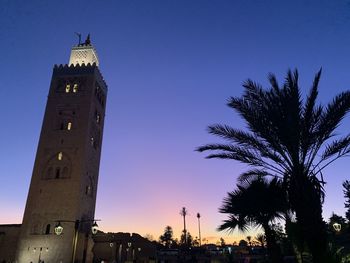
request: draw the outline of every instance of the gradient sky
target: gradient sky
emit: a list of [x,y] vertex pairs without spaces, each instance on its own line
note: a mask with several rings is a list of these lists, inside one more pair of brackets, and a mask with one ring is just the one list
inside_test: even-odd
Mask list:
[[[350,1],[277,1],[171,0],[79,1],[28,1],[0,0],[0,48],[1,52],[0,91],[1,104],[0,181],[2,187],[0,193],[0,223],[21,223],[44,112],[53,65],[68,62],[71,47],[78,42],[74,32],[89,33],[99,55],[101,71],[109,87],[96,211],[96,218],[101,218],[100,228],[105,231],[151,234],[157,239],[166,225],[172,226],[177,237],[183,228],[179,210],[185,205],[190,213],[187,220],[189,230],[193,236],[197,235],[196,213],[201,212],[202,237],[214,242],[222,237],[228,240],[239,239],[246,235],[235,232],[230,237],[215,230],[225,216],[218,213],[218,208],[227,192],[234,189],[237,176],[247,168],[235,161],[205,160],[204,155],[193,151],[197,146],[219,140],[206,132],[206,126],[215,123],[224,123],[243,128],[244,124],[237,114],[224,105],[228,97],[242,94],[242,83],[247,77],[266,85],[267,74],[272,71],[282,80],[288,68],[299,68],[300,82],[305,95],[317,70],[322,67],[323,73],[320,85],[320,101],[326,102],[338,93],[350,87]],[[342,159],[324,171],[327,197],[324,206],[324,215],[327,219],[332,211],[344,215],[341,183],[348,177],[349,159]],[[338,131],[343,134],[349,131],[350,126],[348,117]]]

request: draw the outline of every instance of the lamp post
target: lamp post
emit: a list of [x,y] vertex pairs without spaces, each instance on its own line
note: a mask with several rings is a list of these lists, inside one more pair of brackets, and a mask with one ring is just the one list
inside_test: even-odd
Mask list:
[[113,259],[112,263],[117,263],[122,262],[121,256],[122,250],[122,241],[117,239],[113,234],[112,237],[110,240],[110,246],[112,250],[112,257]]
[[137,263],[141,257],[140,254],[141,256],[141,249],[142,251],[141,247],[138,247],[137,250],[136,258],[135,259]]
[[132,243],[130,242],[127,243],[128,248],[126,249],[127,251],[127,261],[128,259],[128,262],[131,257],[133,261],[134,253],[132,246]]
[[72,254],[71,263],[74,263],[75,261],[76,251],[78,238],[79,232],[80,223],[91,222],[93,222],[91,229],[92,234],[96,234],[98,231],[98,226],[96,222],[101,220],[93,219],[89,219],[87,220],[74,220],[76,221],[68,220],[58,220],[56,221],[57,223],[54,229],[56,235],[60,236],[63,232],[63,227],[61,224],[61,222],[68,223],[74,223],[74,233],[72,247]]

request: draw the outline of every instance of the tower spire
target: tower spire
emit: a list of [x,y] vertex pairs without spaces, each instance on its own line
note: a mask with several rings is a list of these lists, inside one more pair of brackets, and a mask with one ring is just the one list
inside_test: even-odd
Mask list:
[[81,34],[79,33],[75,33],[79,36],[79,41],[78,45],[72,47],[69,63],[69,65],[80,65],[80,66],[84,64],[86,65],[91,64],[91,65],[95,63],[98,67],[99,66],[99,62],[97,53],[95,49],[91,43],[90,34],[90,32],[87,36],[85,42],[81,43]]

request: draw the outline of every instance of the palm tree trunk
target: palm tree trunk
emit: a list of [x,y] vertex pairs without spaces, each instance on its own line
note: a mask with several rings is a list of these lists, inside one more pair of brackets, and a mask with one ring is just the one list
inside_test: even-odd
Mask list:
[[280,248],[276,241],[276,236],[274,231],[267,222],[264,222],[262,225],[263,228],[265,233],[266,239],[267,249],[269,260],[269,262],[274,263],[278,263],[283,262]]
[[322,217],[322,205],[320,192],[316,188],[313,182],[306,176],[300,176],[292,178],[291,182],[291,187],[289,190],[289,195],[292,208],[296,214],[297,222],[300,226],[303,237],[309,250],[312,255],[314,263],[327,263],[327,236],[325,224]]

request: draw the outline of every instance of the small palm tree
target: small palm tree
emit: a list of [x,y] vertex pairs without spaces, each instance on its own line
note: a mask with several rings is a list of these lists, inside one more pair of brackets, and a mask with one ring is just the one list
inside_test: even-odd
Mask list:
[[262,248],[263,248],[265,247],[266,239],[265,235],[261,233],[259,234],[257,234],[255,238]]
[[252,237],[250,236],[246,236],[246,238],[250,247],[252,246]]
[[275,76],[271,74],[269,78],[271,87],[266,90],[250,79],[243,84],[245,90],[242,97],[229,99],[228,106],[237,111],[247,123],[249,132],[239,130],[226,125],[217,125],[209,126],[209,132],[227,140],[230,144],[209,144],[198,148],[198,151],[215,151],[206,158],[234,159],[249,165],[252,168],[241,176],[241,180],[258,176],[270,176],[282,178],[285,184],[291,209],[295,212],[297,221],[300,226],[303,237],[313,257],[314,262],[321,263],[325,262],[327,247],[327,232],[322,216],[322,207],[324,194],[323,189],[324,182],[322,174],[323,169],[341,157],[346,156],[350,153],[350,135],[335,140],[335,131],[350,109],[350,91],[343,92],[338,95],[326,106],[317,105],[318,87],[321,71],[316,74],[311,90],[305,101],[301,99],[300,89],[298,85],[298,71],[288,71],[284,84],[280,87]]
[[[269,257],[272,262],[281,262],[281,257],[280,250],[276,242],[276,236],[270,224],[277,218],[282,218],[288,207],[285,198],[285,193],[279,180],[275,178],[270,182],[262,178],[259,178],[243,185],[237,185],[237,189],[232,192],[228,193],[228,195],[224,200],[222,207],[218,210],[222,213],[228,214],[228,218],[223,224],[219,226],[218,230],[227,230],[231,231],[237,228],[242,231],[246,231],[252,227],[262,227],[265,232]],[[247,237],[249,243],[252,240]]]

